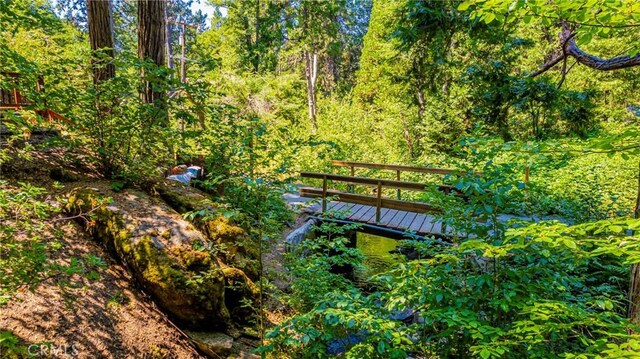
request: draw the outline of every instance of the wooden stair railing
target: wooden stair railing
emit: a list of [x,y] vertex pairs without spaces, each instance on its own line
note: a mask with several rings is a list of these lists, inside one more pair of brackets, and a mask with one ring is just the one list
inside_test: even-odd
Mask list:
[[[33,102],[29,100],[19,92],[16,85],[9,89],[5,88],[0,88],[0,111],[19,111],[33,105]],[[48,106],[45,98],[44,103],[45,109],[37,110],[34,111],[43,118],[47,119],[50,123],[55,120],[64,122],[69,125],[75,125],[72,121],[65,117],[46,107]],[[44,93],[44,80],[40,75],[36,83],[36,91],[40,93]],[[13,82],[16,83],[20,76],[18,73],[0,73],[0,75],[13,79]]]

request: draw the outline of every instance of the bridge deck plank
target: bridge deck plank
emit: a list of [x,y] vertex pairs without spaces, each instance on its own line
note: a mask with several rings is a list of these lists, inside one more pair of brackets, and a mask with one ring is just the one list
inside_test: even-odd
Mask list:
[[357,205],[353,203],[346,203],[346,204],[341,210],[341,212],[344,212],[347,217],[349,216],[351,208],[352,208]]
[[344,204],[341,202],[332,201],[327,204],[327,209],[328,211],[335,210],[335,208]]
[[416,218],[414,219],[412,223],[408,229],[417,233],[418,233],[427,216],[423,214],[417,214]]
[[409,229],[410,228],[412,223],[417,216],[417,213],[408,212],[405,217],[401,223],[399,223],[398,228],[407,229]]
[[[359,211],[353,215],[351,219],[355,221],[361,222],[365,221],[366,222],[364,219],[365,216],[369,216],[371,213],[375,213],[375,207],[369,206],[363,206],[363,208]],[[367,221],[368,219],[370,217],[367,217]]]
[[364,213],[360,219],[360,222],[369,223],[372,219],[375,223],[376,208],[372,206],[371,207],[366,213]]
[[355,205],[349,209],[349,211],[347,214],[347,218],[351,219],[354,215],[356,213],[364,206],[360,204],[357,204]]
[[382,215],[380,221],[379,225],[387,227],[391,220],[397,215],[399,211],[394,209],[390,209],[383,217]]
[[350,217],[350,219],[356,221],[362,214],[368,210],[370,206],[364,205],[362,205],[357,211],[352,213]]
[[[387,213],[390,209],[386,208],[382,208],[380,212],[380,219],[382,219]],[[374,216],[370,219],[367,222],[367,223],[372,224],[376,224],[376,217],[374,213]]]
[[347,203],[343,202],[337,202],[337,205],[333,206],[332,211],[342,211],[347,205]]
[[391,228],[400,228],[400,224],[401,224],[408,213],[409,212],[402,211],[398,211],[398,212],[394,217],[388,224],[387,226]]
[[[386,208],[381,208],[379,223],[376,223],[376,207],[362,204],[357,204],[339,201],[332,201],[327,204],[327,211],[341,212],[345,214],[345,219],[350,221],[380,226],[401,231],[412,231],[422,235],[434,234],[439,235],[443,234],[442,223],[432,215]],[[315,207],[316,214],[321,212],[321,206],[317,205]]]
[[433,233],[432,230],[433,229],[436,222],[435,217],[431,216],[426,216],[425,220],[418,231],[418,233]]

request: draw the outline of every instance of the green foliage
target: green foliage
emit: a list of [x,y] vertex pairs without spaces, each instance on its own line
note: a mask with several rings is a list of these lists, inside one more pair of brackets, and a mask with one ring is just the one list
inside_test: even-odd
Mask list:
[[[102,173],[108,177],[119,178],[123,186],[128,182],[136,182],[146,176],[159,174],[155,166],[170,163],[167,159],[171,157],[172,139],[177,137],[177,131],[165,125],[165,114],[160,113],[153,104],[144,104],[136,93],[142,81],[150,80],[154,87],[169,89],[180,85],[167,77],[166,69],[129,57],[125,54],[122,60],[115,63],[119,70],[114,78],[103,82],[85,92],[82,105],[86,108],[93,108],[94,112],[86,112],[77,118],[88,136],[90,146],[95,149],[95,159]],[[170,110],[177,107],[177,101],[170,101],[166,104]],[[137,72],[144,68],[145,77],[141,79]],[[125,71],[126,66],[131,66],[129,71]]]
[[[323,240],[305,243],[302,257],[295,251],[294,274],[293,299],[302,301],[301,313],[273,330],[269,335],[271,342],[262,350],[300,354],[309,357],[327,357],[346,350],[346,357],[399,357],[416,356],[505,358],[540,357],[606,357],[628,346],[633,347],[638,339],[632,332],[636,328],[625,319],[627,304],[625,290],[629,272],[626,264],[640,261],[637,245],[626,236],[626,231],[635,229],[640,221],[620,219],[570,226],[553,222],[533,224],[513,223],[498,236],[478,227],[469,229],[475,236],[456,245],[443,245],[433,241],[406,243],[414,246],[422,259],[407,262],[389,273],[373,279],[376,290],[368,295],[343,278],[337,278],[330,272],[331,262],[352,261],[346,248],[333,252],[325,250],[332,244]],[[488,206],[499,203],[509,185],[504,179],[488,184],[460,180],[461,190],[478,197],[467,204],[458,204],[473,212],[483,203]],[[413,313],[409,322],[394,319],[394,314],[408,310]],[[491,218],[495,210],[478,213],[477,218]],[[487,193],[489,188],[496,193]]]
[[67,263],[54,259],[62,247],[60,241],[65,232],[59,227],[63,223],[53,219],[60,211],[60,206],[54,201],[45,199],[45,189],[22,183],[18,185],[12,185],[5,181],[0,181],[0,247],[0,305],[6,304],[17,290],[24,288],[34,291],[42,281],[54,277],[59,285],[64,285],[71,276],[78,274],[85,276],[92,281],[100,278],[97,269],[106,267],[106,263],[101,258],[94,255],[89,255],[85,258],[69,257]]
[[34,287],[45,274],[48,267],[48,245],[43,234],[49,225],[42,222],[57,211],[53,206],[41,200],[44,190],[24,183],[17,187],[11,186],[3,180],[0,184],[0,214],[2,219],[0,223],[1,236],[0,257],[0,267],[2,271],[0,293],[0,304],[5,304],[16,290],[23,285]]
[[[476,0],[469,0],[461,3],[457,9],[461,11],[470,11],[470,16],[488,24],[493,22],[504,23],[512,23],[521,21],[528,25],[533,19],[540,19],[545,26],[549,26],[559,20],[564,20],[579,26],[577,38],[579,44],[588,44],[594,36],[608,37],[615,33],[638,25],[640,18],[640,7],[635,1],[621,0],[610,0],[606,1],[588,0],[575,1],[571,0],[561,0],[550,3],[542,1],[524,1],[514,2],[507,0],[496,1]],[[639,50],[637,40],[632,45],[630,55],[636,55]]]
[[14,335],[11,331],[0,331],[0,353],[3,357],[12,358],[20,358],[26,356],[26,348],[20,344],[19,338]]

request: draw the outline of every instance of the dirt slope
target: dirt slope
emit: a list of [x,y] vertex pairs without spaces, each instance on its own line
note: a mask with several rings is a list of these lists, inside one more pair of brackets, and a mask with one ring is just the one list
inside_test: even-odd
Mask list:
[[[23,288],[4,306],[0,306],[0,332],[11,331],[31,353],[43,357],[116,358],[203,358],[180,331],[171,324],[148,297],[138,288],[122,266],[114,262],[108,253],[88,236],[79,225],[72,221],[61,221],[55,226],[65,232],[59,241],[62,248],[50,254],[53,261],[62,264],[70,264],[72,258],[81,260],[86,269],[81,274],[59,275],[46,279],[31,290]],[[68,175],[86,178],[95,176],[90,169],[79,167],[77,157],[64,152],[51,151],[47,152],[34,152],[30,160],[18,159],[3,164],[0,170],[0,179],[13,183],[23,181],[48,188],[50,201],[54,201],[55,196],[63,193],[67,189],[54,187],[50,171],[55,168],[64,168]],[[6,348],[0,359],[8,356]]]

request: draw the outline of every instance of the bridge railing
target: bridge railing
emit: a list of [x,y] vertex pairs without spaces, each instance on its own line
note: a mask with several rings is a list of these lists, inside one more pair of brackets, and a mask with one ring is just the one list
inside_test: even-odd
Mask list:
[[[450,169],[401,165],[385,164],[380,164],[361,162],[357,162],[333,160],[332,163],[333,166],[350,168],[350,175],[355,177],[355,169],[359,168],[394,171],[396,175],[396,181],[401,181],[401,173],[406,172],[439,175],[450,175],[463,173],[462,171]],[[446,193],[454,192],[455,190],[452,186],[444,185],[439,185],[438,189]],[[396,188],[396,196],[398,200],[402,200],[401,188]],[[482,172],[474,172],[475,175],[482,176]],[[349,192],[353,192],[353,186],[349,185]]]
[[[300,177],[314,179],[322,179],[322,188],[304,187],[300,188],[300,195],[304,197],[317,198],[322,198],[322,212],[326,212],[327,208],[327,197],[336,197],[338,201],[373,206],[376,208],[376,223],[379,223],[382,208],[394,209],[411,212],[426,213],[441,213],[443,210],[426,203],[386,198],[382,196],[384,188],[388,188],[400,190],[422,191],[424,192],[429,190],[431,186],[423,183],[375,178],[350,176],[313,172],[301,172]],[[376,187],[375,196],[352,193],[329,189],[329,181],[342,182],[351,185],[362,185]],[[452,190],[447,186],[437,186],[437,189],[446,192]]]

